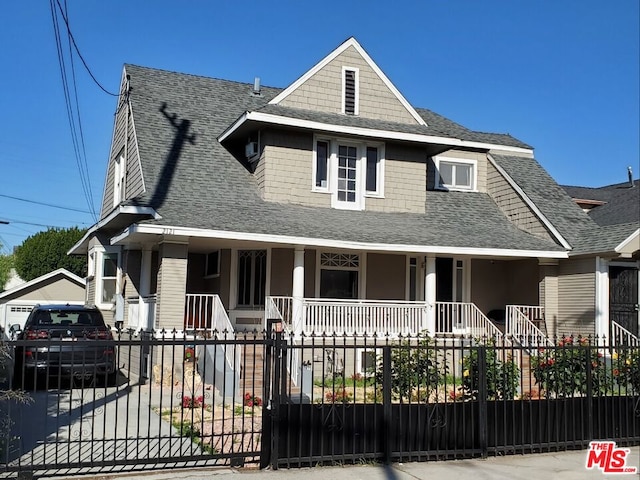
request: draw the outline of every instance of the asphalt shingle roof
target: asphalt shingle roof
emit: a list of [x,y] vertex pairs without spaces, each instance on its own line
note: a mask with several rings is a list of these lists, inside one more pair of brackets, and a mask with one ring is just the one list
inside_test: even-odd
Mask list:
[[601,226],[610,225],[615,225],[627,223],[640,223],[640,180],[634,180],[633,187],[627,182],[596,188],[569,186],[563,186],[564,190],[572,197],[577,199],[602,201],[607,202],[603,205],[597,206],[591,209],[588,213],[589,217]]
[[534,158],[512,156],[492,154],[491,156],[522,189],[538,208],[541,212],[571,245],[577,243],[586,228],[596,228],[597,226],[588,216],[550,176]]
[[145,194],[130,200],[130,204],[149,205],[157,209],[162,218],[148,223],[206,229],[303,237],[371,243],[547,251],[563,251],[560,246],[522,231],[510,223],[487,194],[460,192],[427,192],[426,214],[406,214],[312,208],[297,205],[266,202],[261,198],[253,175],[217,141],[218,136],[246,111],[257,111],[281,90],[262,87],[262,96],[252,95],[252,85],[126,65],[126,71],[130,76],[132,110],[146,189]]

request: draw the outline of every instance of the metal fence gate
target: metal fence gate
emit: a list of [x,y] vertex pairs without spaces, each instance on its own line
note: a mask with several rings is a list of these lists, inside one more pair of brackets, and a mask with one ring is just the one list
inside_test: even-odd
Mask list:
[[[80,378],[58,377],[55,362],[42,358],[47,367],[37,376],[19,372],[12,379],[14,392],[23,387],[29,397],[26,403],[8,400],[1,401],[2,434],[0,438],[0,477],[13,477],[17,473],[97,473],[178,467],[258,464],[262,450],[263,358],[265,337],[262,333],[212,334],[206,338],[167,332],[150,332],[137,335],[122,332],[113,342],[117,353],[118,375],[114,378],[85,374]],[[81,352],[84,339],[77,339],[73,345]]]

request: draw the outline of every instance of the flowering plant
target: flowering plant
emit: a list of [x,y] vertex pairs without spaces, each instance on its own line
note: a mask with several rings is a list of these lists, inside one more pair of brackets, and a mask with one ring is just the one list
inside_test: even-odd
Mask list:
[[350,402],[352,397],[351,393],[347,392],[345,388],[343,387],[327,392],[325,395],[326,401],[329,403],[343,403]]
[[640,393],[640,349],[621,349],[620,351],[613,354],[612,357],[612,373],[618,384],[624,387],[630,386],[637,394]]
[[258,407],[262,406],[262,400],[260,397],[252,395],[251,393],[247,392],[244,396],[244,406],[252,408],[256,406]]
[[594,393],[605,393],[612,388],[612,380],[607,370],[603,355],[598,349],[591,346],[588,338],[568,336],[562,338],[555,347],[543,348],[539,349],[538,354],[531,357],[531,365],[534,376],[540,388],[544,390],[546,397],[554,396],[563,398],[586,394],[589,384]]
[[204,405],[204,400],[203,396],[197,396],[197,397],[185,395],[182,399],[182,407],[185,408],[198,408]]

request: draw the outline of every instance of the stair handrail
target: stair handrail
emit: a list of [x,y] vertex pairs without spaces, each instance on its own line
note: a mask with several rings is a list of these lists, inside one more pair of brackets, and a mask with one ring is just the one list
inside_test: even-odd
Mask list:
[[534,312],[544,315],[544,311],[543,307],[516,305],[506,305],[506,325],[505,323],[506,334],[510,336],[523,346],[537,348],[543,346],[554,346],[553,342],[547,337],[548,336],[530,320],[529,316]]
[[[265,320],[270,319],[277,319],[281,320],[283,333],[290,342],[291,347],[295,347],[295,337],[292,325],[285,320],[286,312],[282,312],[279,307],[278,302],[282,305],[290,305],[286,302],[290,297],[275,297],[267,296],[265,300]],[[290,359],[287,363],[287,369],[291,378],[291,382],[294,386],[298,386],[301,363],[299,357],[299,352],[297,348],[289,348],[288,350]]]
[[628,346],[636,347],[640,346],[640,339],[636,336],[630,331],[615,321],[611,320],[611,330],[612,336],[611,343],[615,346],[621,345]]

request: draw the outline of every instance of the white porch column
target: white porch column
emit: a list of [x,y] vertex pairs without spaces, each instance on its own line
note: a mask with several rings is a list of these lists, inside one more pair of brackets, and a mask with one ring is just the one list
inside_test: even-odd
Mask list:
[[427,305],[426,329],[431,336],[436,335],[436,258],[432,256],[427,256],[425,266],[425,302]]
[[146,330],[152,330],[154,327],[154,318],[149,313],[148,303],[145,302],[145,298],[149,296],[150,292],[151,274],[151,266],[152,252],[149,247],[145,246],[142,250],[141,255],[140,274],[139,307],[139,315],[137,327]]
[[610,325],[609,298],[609,290],[608,261],[600,257],[596,257],[595,280],[595,333],[601,345],[611,344],[612,339],[609,339]]
[[302,333],[304,322],[304,309],[303,305],[304,291],[304,254],[305,252],[304,247],[299,246],[295,248],[294,255],[293,280],[292,293],[293,300],[292,313],[293,333],[298,334]]

